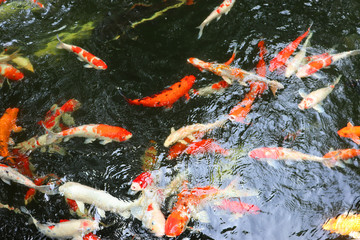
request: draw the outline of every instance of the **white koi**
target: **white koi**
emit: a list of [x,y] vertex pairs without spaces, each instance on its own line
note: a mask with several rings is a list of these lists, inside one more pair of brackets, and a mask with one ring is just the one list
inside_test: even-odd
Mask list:
[[235,2],[235,0],[224,0],[222,4],[214,9],[210,14],[201,24],[201,25],[197,27],[200,29],[198,37],[198,39],[200,39],[202,35],[204,27],[210,23],[213,20],[217,18],[217,20],[219,20],[222,14],[228,14],[232,7]]
[[309,94],[304,93],[302,90],[299,90],[299,93],[303,99],[298,105],[298,107],[302,110],[312,108],[319,112],[324,112],[324,109],[320,105],[323,100],[332,92],[335,86],[339,81],[341,77],[341,74],[335,81],[332,85],[330,85],[327,87],[321,88],[312,92]]

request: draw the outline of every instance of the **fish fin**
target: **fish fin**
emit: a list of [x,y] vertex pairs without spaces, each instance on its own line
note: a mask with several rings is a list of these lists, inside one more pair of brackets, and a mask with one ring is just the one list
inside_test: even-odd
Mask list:
[[282,89],[285,87],[282,84],[274,80],[271,80],[269,83],[270,90],[271,90],[274,96],[275,96],[278,89]]
[[324,113],[325,112],[323,107],[319,104],[316,104],[313,108],[320,113]]
[[178,142],[183,144],[185,145],[189,144],[184,140],[179,140]]
[[100,144],[105,145],[113,141],[109,139],[107,139],[105,140],[100,141]]
[[40,186],[36,186],[35,189],[39,191],[48,195],[55,195],[59,193],[57,189],[54,188],[54,185],[44,185]]
[[360,232],[352,232],[348,235],[351,237],[356,239],[360,239]]
[[210,223],[210,218],[208,214],[205,210],[203,210],[199,212],[193,214],[193,218],[194,218],[203,223]]
[[238,47],[235,47],[232,55],[228,61],[223,64],[225,65],[229,65],[234,61],[237,51],[236,52],[237,48]]
[[87,64],[83,66],[86,68],[92,68],[94,67],[89,64]]
[[[232,84],[232,80],[229,77],[223,76],[222,77],[226,83],[230,84],[231,85]],[[241,85],[242,83],[240,82]],[[245,84],[246,84],[246,83]],[[247,86],[247,85],[246,85]]]
[[200,28],[199,29],[198,39],[200,39],[203,33],[203,28],[204,30],[205,25],[202,24],[196,28]]
[[76,201],[75,199],[77,206],[78,204],[78,209],[80,212],[84,214],[85,212],[85,207],[83,202],[79,201]]
[[103,218],[107,217],[106,216],[105,211],[103,209],[97,208],[97,213]]
[[354,136],[351,138],[356,144],[360,145],[360,137]]
[[74,240],[83,240],[83,237],[80,235],[76,235],[78,236],[75,236],[71,239]]
[[[221,15],[220,15],[216,18],[216,22],[217,20],[218,22],[221,17]],[[226,11],[225,16],[227,13]]]
[[338,166],[338,162],[340,161],[338,161],[334,158],[327,158],[329,159],[324,159],[322,162],[324,165],[330,168],[335,167],[333,166]]
[[15,143],[13,139],[11,138],[8,139],[8,144],[11,145],[15,145]]
[[189,135],[188,138],[193,141],[195,141],[197,139],[193,136],[195,135]]
[[171,133],[175,132],[175,130],[173,126],[171,129]]
[[299,89],[298,93],[299,91],[299,93],[302,98],[307,98],[305,97],[309,94],[304,91],[306,90],[300,89]]
[[82,62],[85,61],[79,57],[77,57],[78,60]]
[[58,35],[58,33],[56,36],[59,42],[56,46],[56,48],[60,49],[64,49],[64,44],[60,39]]
[[65,137],[64,140],[64,142],[68,142],[70,139],[70,137]]
[[72,114],[66,113],[64,113],[61,117],[62,120],[64,124],[68,125],[66,126],[71,126],[75,124],[75,120],[74,119],[71,115]]
[[1,178],[1,180],[5,183],[9,185],[11,185],[10,181],[6,179]]
[[352,123],[348,122],[347,127],[354,127]]
[[348,160],[343,161],[348,164],[353,164],[353,160],[352,159],[348,159]]
[[97,139],[93,138],[88,138],[83,142],[86,144],[88,144],[93,142]]
[[278,161],[274,160],[266,160],[266,161],[270,166],[276,168],[274,169],[278,169],[279,166],[278,163],[279,165]]

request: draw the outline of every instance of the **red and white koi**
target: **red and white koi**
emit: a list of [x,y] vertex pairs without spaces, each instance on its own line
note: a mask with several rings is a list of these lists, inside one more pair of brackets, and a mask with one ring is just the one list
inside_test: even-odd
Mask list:
[[251,81],[256,81],[263,82],[269,85],[273,92],[279,89],[283,89],[284,87],[282,84],[274,80],[269,80],[256,74],[237,68],[222,64],[206,62],[196,58],[189,58],[187,61],[196,67],[201,71],[206,70],[210,71],[217,75],[222,77],[228,84],[232,84],[233,80],[237,81],[242,85],[247,86],[246,82]]
[[2,164],[0,164],[0,177],[5,183],[10,184],[10,181],[12,181],[28,187],[33,188],[39,191],[49,195],[53,195],[58,193],[57,191],[52,188],[55,188],[51,185],[47,185],[37,186],[33,181],[21,174],[19,172],[12,168],[6,165]]
[[149,172],[143,172],[133,180],[130,188],[131,190],[136,192],[144,189],[148,187],[148,186],[152,186],[154,185],[154,181],[151,173]]
[[329,158],[332,160],[327,163],[329,163],[329,167],[333,167],[333,166],[337,165],[341,166],[342,164],[338,161],[345,161],[355,157],[360,156],[360,149],[340,149],[338,150],[330,151],[323,156],[323,158]]
[[199,141],[195,141],[189,144],[185,150],[185,153],[191,155],[203,154],[208,153],[215,153],[220,154],[226,156],[230,154],[229,150],[225,149],[218,144],[215,140],[211,139],[203,139]]
[[259,214],[260,210],[256,205],[244,203],[239,200],[234,200],[224,199],[220,202],[214,203],[214,205],[216,208],[217,209],[228,211],[235,215],[237,217],[241,217],[245,214]]
[[225,124],[228,119],[223,119],[217,121],[213,123],[205,124],[195,124],[186,126],[179,129],[175,131],[175,129],[171,127],[171,133],[167,138],[164,143],[164,147],[168,147],[173,144],[182,140],[187,137],[192,138],[193,138],[191,135],[196,132],[205,132],[221,126]]
[[99,70],[103,70],[107,69],[107,66],[104,61],[85,50],[80,47],[74,45],[70,45],[65,43],[61,41],[58,35],[57,34],[57,38],[59,41],[58,45],[56,47],[59,49],[64,49],[77,55],[79,60],[83,61],[88,63],[83,67],[90,68],[94,68]]
[[299,89],[299,93],[303,99],[298,105],[299,109],[303,110],[306,109],[313,108],[317,111],[321,113],[322,112],[324,112],[324,110],[320,104],[333,90],[336,84],[340,81],[341,77],[341,74],[335,81],[335,82],[327,87],[321,88],[308,94],[306,94],[303,90]]
[[304,61],[306,53],[306,49],[308,46],[313,33],[311,31],[304,44],[300,50],[291,60],[287,62],[287,66],[285,72],[285,77],[289,77],[298,70],[303,61]]
[[36,0],[27,0],[30,2],[41,8],[44,8],[44,5],[38,1]]
[[70,99],[60,107],[58,107],[55,103],[51,108],[46,114],[45,118],[43,121],[39,121],[39,124],[42,125],[48,130],[54,131],[54,129],[59,130],[66,130],[59,125],[61,120],[67,125],[72,125],[74,121],[72,117],[67,114],[68,113],[74,112],[75,110],[79,109],[81,105],[80,102],[75,99]]
[[139,99],[133,99],[135,100],[125,98],[128,103],[134,105],[139,105],[149,107],[160,107],[171,108],[174,103],[184,95],[187,100],[191,99],[190,98],[188,93],[193,85],[196,79],[193,75],[189,75],[191,76],[186,76],[178,82],[158,93],[151,96],[146,97]]
[[203,31],[204,27],[210,23],[213,20],[217,18],[218,21],[220,19],[222,14],[228,14],[232,7],[235,2],[235,0],[224,0],[222,4],[214,9],[210,14],[201,24],[201,25],[197,27],[200,29],[198,37],[198,39],[201,38]]
[[360,126],[355,126],[348,122],[347,126],[341,129],[337,132],[340,137],[343,137],[352,139],[356,144],[360,145]]
[[360,54],[360,50],[352,50],[354,51],[349,51],[336,54],[332,54],[326,53],[322,54],[311,57],[309,58],[314,60],[311,61],[297,70],[296,76],[300,78],[307,77],[315,73],[321,69],[328,66],[337,61],[346,57],[347,57]]
[[284,65],[303,39],[304,38],[308,35],[311,26],[310,26],[307,31],[300,36],[292,42],[286,46],[283,50],[279,52],[277,56],[270,61],[269,70],[271,72]]
[[322,163],[327,166],[328,166],[329,159],[312,155],[307,154],[291,149],[279,147],[261,147],[263,148],[258,148],[253,150],[249,152],[248,156],[257,160],[266,160],[264,161],[273,160],[288,160],[301,161],[306,160],[318,162]]
[[70,238],[74,240],[83,240],[83,236],[89,233],[100,229],[98,221],[87,219],[78,219],[62,220],[58,223],[50,223],[42,224],[31,215],[29,211],[25,208],[21,206],[21,211],[29,215],[32,221],[38,230],[43,234],[50,238],[65,239]]
[[73,182],[67,182],[59,187],[59,193],[65,197],[76,201],[80,211],[83,213],[85,212],[84,207],[84,203],[93,204],[97,209],[100,216],[105,217],[105,211],[110,211],[122,215],[126,213],[134,204],[133,202],[129,202],[121,200],[115,197],[104,191],[89,187],[90,186],[83,185],[79,183]]

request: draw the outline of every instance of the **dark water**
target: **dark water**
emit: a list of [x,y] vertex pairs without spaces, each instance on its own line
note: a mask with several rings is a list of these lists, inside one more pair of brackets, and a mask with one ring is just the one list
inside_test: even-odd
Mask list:
[[[166,6],[160,1],[142,1],[147,4],[155,4],[150,8],[137,8],[130,11],[133,1],[44,1],[45,10],[37,9],[23,3],[11,11],[4,8],[9,4],[19,4],[23,2],[10,0],[0,8],[0,46],[20,46],[23,52],[34,63],[35,73],[26,72],[24,81],[4,85],[0,92],[0,113],[10,106],[20,108],[18,123],[26,131],[11,134],[17,143],[45,132],[37,123],[54,103],[62,104],[70,98],[77,98],[83,106],[73,114],[77,125],[101,123],[124,127],[133,133],[133,137],[126,143],[111,143],[104,146],[97,143],[83,144],[83,139],[73,139],[63,145],[69,153],[64,156],[36,151],[31,154],[31,162],[35,165],[38,175],[53,173],[61,177],[107,191],[113,195],[123,199],[133,199],[127,193],[132,179],[142,172],[140,159],[152,139],[161,146],[173,127],[178,128],[195,123],[208,123],[224,117],[242,98],[249,89],[235,84],[221,94],[215,94],[208,98],[196,97],[186,103],[183,99],[173,105],[172,109],[154,109],[128,105],[119,93],[119,89],[129,98],[139,98],[158,92],[187,75],[193,74],[198,79],[194,87],[198,88],[219,81],[219,77],[209,73],[202,73],[186,62],[188,57],[196,57],[206,61],[225,62],[236,45],[238,52],[234,65],[252,71],[259,60],[257,42],[264,40],[268,49],[267,62],[279,51],[307,29],[313,21],[310,54],[318,54],[328,51],[335,53],[360,48],[360,4],[359,0],[335,1],[237,1],[229,14],[205,27],[203,37],[198,41],[198,26],[221,1],[199,0],[193,5],[170,10],[160,17],[131,29],[129,25]],[[358,55],[340,61],[319,73],[323,78],[286,78],[278,72],[268,73],[267,77],[282,82],[285,87],[275,99],[269,91],[256,101],[250,115],[251,125],[229,122],[224,127],[209,134],[225,147],[239,150],[230,157],[207,155],[199,157],[185,156],[171,162],[164,159],[168,149],[160,147],[160,170],[165,173],[163,184],[169,182],[176,173],[188,170],[191,186],[225,186],[235,177],[240,178],[240,187],[260,189],[259,196],[241,200],[261,207],[262,213],[233,220],[229,215],[208,209],[212,220],[208,225],[193,220],[188,224],[196,230],[186,230],[179,238],[207,239],[334,239],[339,236],[320,229],[325,220],[347,210],[358,196],[360,176],[358,158],[343,168],[329,168],[314,162],[280,163],[274,168],[263,162],[257,162],[246,155],[249,151],[258,147],[285,147],[320,156],[332,149],[359,147],[348,139],[341,138],[335,133],[349,122],[360,125],[359,86],[356,81],[360,75]],[[74,34],[71,43],[83,47],[105,61],[109,67],[105,72],[87,69],[70,53],[52,48],[39,53],[57,35],[65,32]],[[109,213],[104,223],[114,224],[96,233],[103,239],[148,239],[154,236],[141,226],[141,222],[131,218],[126,220]],[[0,236],[4,239],[46,239],[34,226],[27,224],[27,217],[4,209],[0,211]],[[61,196],[52,196],[48,201],[40,193],[28,207],[42,223],[71,217],[66,204]],[[324,102],[325,113],[320,114],[314,110],[300,111],[297,106],[301,99],[297,92],[300,87],[311,91],[329,85],[340,73],[344,77]],[[17,207],[22,206],[26,188],[16,184],[8,185],[1,183],[0,202]],[[294,141],[284,140],[285,135],[298,131],[302,132]],[[119,34],[118,40],[112,40]]]

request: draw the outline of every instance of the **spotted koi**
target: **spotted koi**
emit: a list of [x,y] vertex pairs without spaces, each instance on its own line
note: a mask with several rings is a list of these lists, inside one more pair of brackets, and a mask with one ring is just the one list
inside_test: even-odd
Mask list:
[[56,47],[59,49],[64,49],[77,55],[79,60],[83,61],[88,63],[83,67],[90,68],[94,68],[98,70],[103,70],[107,69],[107,66],[104,61],[85,50],[80,47],[74,45],[70,45],[65,43],[61,41],[58,35],[57,34],[57,38],[59,41],[58,45]]

